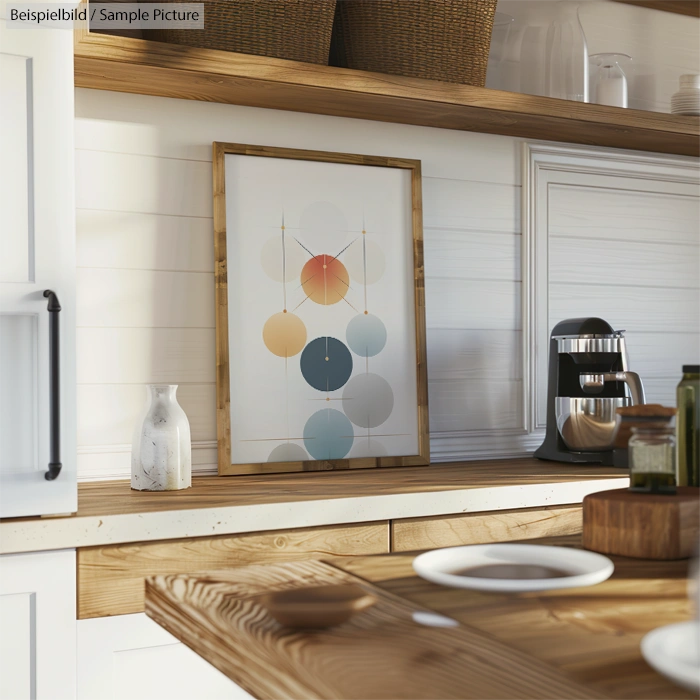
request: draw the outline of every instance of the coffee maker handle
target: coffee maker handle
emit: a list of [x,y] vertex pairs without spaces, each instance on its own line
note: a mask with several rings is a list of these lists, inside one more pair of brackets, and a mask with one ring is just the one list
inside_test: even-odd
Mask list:
[[613,374],[616,381],[622,381],[626,383],[629,388],[632,402],[632,405],[638,405],[645,404],[645,394],[642,381],[638,373],[630,371],[618,372]]
[[585,392],[594,394],[599,393],[603,390],[604,382],[615,381],[620,381],[626,383],[629,388],[632,404],[630,405],[638,405],[645,404],[645,394],[641,378],[636,372],[628,371],[620,371],[601,374],[589,374],[585,373],[580,375],[580,383],[582,388]]

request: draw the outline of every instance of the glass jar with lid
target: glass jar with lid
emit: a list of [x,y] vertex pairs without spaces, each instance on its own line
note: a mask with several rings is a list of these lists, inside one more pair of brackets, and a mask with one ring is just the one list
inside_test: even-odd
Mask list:
[[631,427],[632,434],[628,444],[630,473],[630,490],[637,492],[663,494],[676,494],[676,431],[672,421],[650,422],[642,426]]
[[700,486],[700,365],[683,365],[683,377],[677,388],[677,394],[678,416],[677,420],[678,444],[678,486]]

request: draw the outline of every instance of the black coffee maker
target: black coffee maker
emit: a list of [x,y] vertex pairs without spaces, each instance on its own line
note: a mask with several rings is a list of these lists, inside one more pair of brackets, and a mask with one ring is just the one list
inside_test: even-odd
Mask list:
[[594,317],[564,320],[555,326],[550,336],[546,433],[544,442],[534,454],[537,458],[556,461],[611,466],[627,466],[627,450],[613,448],[617,408],[645,403],[643,386],[639,375],[630,371],[624,331],[616,331],[603,319]]

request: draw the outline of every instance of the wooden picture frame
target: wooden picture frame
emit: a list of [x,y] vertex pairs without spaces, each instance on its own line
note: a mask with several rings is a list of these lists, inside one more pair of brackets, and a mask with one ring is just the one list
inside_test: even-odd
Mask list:
[[[423,256],[421,164],[416,160],[214,142],[213,147],[213,172],[216,298],[216,363],[218,470],[219,475],[226,475],[424,465],[429,464],[428,400],[426,356],[425,302]],[[410,173],[411,212],[406,214],[412,233],[413,280],[406,280],[413,290],[414,319],[409,320],[415,327],[415,378],[417,429],[417,448],[413,454],[397,456],[374,456],[283,461],[231,463],[231,400],[229,292],[228,279],[229,260],[227,252],[229,244],[227,225],[226,160],[227,155],[352,165],[399,169]],[[310,263],[321,257],[330,264],[340,256],[315,255],[311,253]],[[284,250],[284,217],[282,223],[282,250]],[[367,288],[367,270],[365,261],[365,292]],[[288,277],[279,280],[285,288]],[[239,159],[239,163],[250,161]],[[409,383],[413,386],[412,376]]]

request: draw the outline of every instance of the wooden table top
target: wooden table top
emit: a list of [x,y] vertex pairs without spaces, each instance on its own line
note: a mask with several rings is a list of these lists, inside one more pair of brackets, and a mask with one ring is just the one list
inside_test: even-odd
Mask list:
[[[483,698],[561,698],[682,699],[695,697],[654,672],[642,659],[638,645],[644,634],[657,627],[690,619],[686,588],[687,561],[653,562],[612,556],[616,569],[611,579],[596,586],[526,594],[498,594],[441,587],[415,577],[411,565],[414,554],[396,554],[317,562],[308,561],[246,567],[210,574],[153,577],[146,582],[146,613],[242,687],[258,698]],[[346,581],[356,581],[376,594],[379,603],[339,627],[310,633],[280,627],[254,597],[263,592]],[[426,611],[436,612],[460,623],[453,627],[436,627],[418,623]],[[542,544],[576,547],[581,544],[579,536],[538,540]]]

